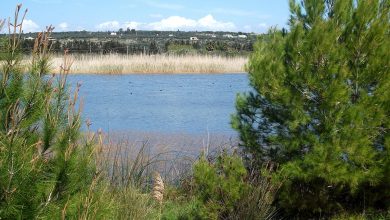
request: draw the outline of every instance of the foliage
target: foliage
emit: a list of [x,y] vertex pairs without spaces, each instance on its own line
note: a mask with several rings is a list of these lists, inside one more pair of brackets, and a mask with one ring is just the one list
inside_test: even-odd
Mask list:
[[156,41],[152,41],[150,44],[149,49],[149,53],[154,55],[159,53],[160,51],[159,47],[158,46]]
[[[51,51],[55,53],[61,53],[65,48],[75,54],[124,54],[128,55],[141,54],[149,54],[149,55],[165,53],[183,55],[187,53],[198,54],[204,54],[229,55],[248,55],[253,49],[254,36],[247,39],[243,39],[211,38],[203,33],[188,33],[183,36],[170,37],[166,32],[161,37],[149,36],[149,33],[143,33],[147,36],[139,35],[125,34],[119,37],[115,37],[107,36],[106,32],[102,37],[101,33],[86,32],[78,33],[69,33],[69,35],[63,32],[57,32],[52,34],[51,43]],[[20,48],[23,54],[30,54],[34,46],[34,40],[35,36],[31,34],[25,34],[21,40]],[[195,42],[191,42],[190,37],[199,36],[199,41]],[[211,44],[215,47],[210,48]]]
[[361,212],[368,207],[378,211],[390,209],[390,178],[390,137],[389,133],[390,115],[390,95],[389,52],[390,48],[389,33],[389,14],[390,2],[386,0],[353,1],[331,0],[316,1],[310,0],[303,0],[301,4],[291,0],[290,5],[291,16],[289,24],[289,33],[271,30],[268,37],[259,38],[247,67],[253,92],[239,95],[236,102],[237,113],[232,117],[232,126],[239,131],[243,146],[252,159],[259,164],[265,161],[271,161],[281,164],[275,176],[288,178],[279,196],[279,203],[289,214],[302,217],[331,215],[344,210]]
[[201,210],[203,205],[201,201],[200,202],[197,198],[193,198],[188,201],[186,200],[177,201],[173,200],[168,200],[166,204],[164,206],[164,211],[162,215],[161,219],[170,220],[176,219],[179,220],[186,220],[209,219],[207,215],[207,213],[201,212],[199,211]]
[[[261,176],[257,173],[254,175],[249,175],[241,158],[237,154],[230,155],[225,152],[219,155],[213,163],[203,157],[193,165],[193,179],[187,192],[185,198],[181,200],[184,205],[182,209],[173,213],[177,214],[175,219],[270,219],[274,217],[275,211],[272,205],[278,187],[271,183],[270,179]],[[184,190],[189,187],[184,187]]]
[[202,211],[208,214],[209,218],[215,219],[218,216],[227,216],[234,211],[234,206],[241,197],[246,187],[244,180],[247,174],[245,167],[239,157],[235,156],[222,155],[218,157],[215,164],[211,164],[204,158],[200,159],[194,166],[194,182],[196,194],[203,203],[204,206]]
[[21,5],[17,5],[14,22],[8,24],[12,31],[1,48],[0,93],[0,219],[31,219],[40,218],[44,219],[61,218],[89,218],[98,219],[105,218],[110,214],[112,205],[110,200],[103,199],[107,192],[99,183],[99,176],[92,162],[93,151],[91,143],[79,144],[80,113],[78,100],[78,85],[73,96],[69,93],[66,83],[66,78],[71,62],[66,56],[61,72],[57,77],[45,75],[49,70],[50,48],[49,39],[53,29],[50,25],[46,31],[38,34],[34,44],[32,59],[28,73],[22,72],[20,44],[24,15],[20,20]]
[[196,54],[196,50],[191,46],[193,45],[181,44],[171,44],[171,43],[166,45],[168,53],[173,54],[179,55]]

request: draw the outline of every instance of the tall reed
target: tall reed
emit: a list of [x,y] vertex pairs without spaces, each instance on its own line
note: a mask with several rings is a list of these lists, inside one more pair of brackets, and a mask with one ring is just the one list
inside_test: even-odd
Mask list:
[[[83,74],[119,74],[142,73],[238,73],[245,72],[244,67],[247,62],[247,57],[231,57],[196,55],[186,55],[182,56],[174,55],[155,55],[151,56],[145,55],[134,55],[128,56],[124,55],[113,54],[109,55],[74,55],[75,59],[70,73]],[[54,57],[52,62],[53,66],[57,66],[60,61],[60,57]]]

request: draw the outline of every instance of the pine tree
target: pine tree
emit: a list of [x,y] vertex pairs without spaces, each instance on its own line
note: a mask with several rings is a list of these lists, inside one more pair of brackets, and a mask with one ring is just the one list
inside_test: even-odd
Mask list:
[[[0,41],[0,139],[0,219],[27,219],[96,218],[104,214],[95,202],[99,194],[93,194],[98,190],[96,169],[91,162],[92,152],[91,143],[81,145],[79,140],[81,121],[78,100],[78,86],[74,95],[70,94],[66,81],[71,62],[66,56],[59,75],[55,76],[46,75],[50,72],[50,43],[49,38],[53,29],[50,25],[46,31],[38,34],[35,41],[31,62],[23,65],[20,47],[24,15],[20,18],[21,4],[16,7],[15,19],[7,25],[11,31],[5,38]],[[28,70],[24,71],[27,65]]]
[[259,38],[247,67],[253,92],[238,95],[236,103],[237,113],[232,116],[232,125],[239,132],[243,147],[251,158],[258,164],[269,161],[281,164],[275,175],[285,179],[284,186],[279,195],[279,204],[287,211],[293,214],[316,216],[330,214],[343,210],[360,211],[369,208],[381,210],[390,208],[390,73],[389,9],[390,0],[304,0],[299,2],[290,0],[290,9],[289,32],[272,30],[266,35]]

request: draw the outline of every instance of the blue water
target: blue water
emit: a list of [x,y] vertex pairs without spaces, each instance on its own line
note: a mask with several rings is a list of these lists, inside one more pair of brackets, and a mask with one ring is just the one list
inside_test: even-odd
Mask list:
[[235,110],[234,106],[236,93],[249,91],[247,74],[179,74],[175,75],[159,74],[144,74],[142,75],[69,75],[69,83],[73,86],[78,82],[82,83],[80,94],[84,101],[83,114],[83,119],[90,119],[92,123],[91,127],[93,130],[102,129],[106,132],[135,132],[179,133],[194,134],[203,134],[207,132],[217,134],[234,135],[235,131],[230,127],[230,116]]

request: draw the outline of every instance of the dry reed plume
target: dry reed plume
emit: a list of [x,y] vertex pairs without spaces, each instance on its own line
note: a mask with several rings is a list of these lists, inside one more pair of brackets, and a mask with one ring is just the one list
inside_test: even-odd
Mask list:
[[[155,55],[151,56],[145,55],[124,55],[113,54],[109,55],[76,55],[72,67],[71,74],[120,74],[143,73],[236,73],[245,72],[244,67],[247,62],[247,57],[232,57],[191,55],[179,56],[171,55]],[[60,58],[58,57],[53,57],[52,66],[54,67],[59,66]]]
[[154,172],[153,174],[153,178],[154,184],[153,182],[152,197],[160,204],[160,208],[159,219],[161,219],[162,209],[163,200],[164,188],[164,183],[161,176],[158,172]]
[[152,193],[153,198],[158,202],[161,204],[162,204],[163,200],[164,187],[164,183],[161,176],[158,172],[154,172],[153,178],[154,180],[153,188]]

